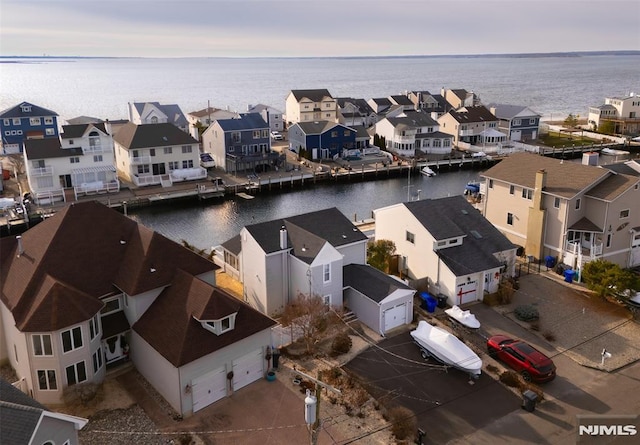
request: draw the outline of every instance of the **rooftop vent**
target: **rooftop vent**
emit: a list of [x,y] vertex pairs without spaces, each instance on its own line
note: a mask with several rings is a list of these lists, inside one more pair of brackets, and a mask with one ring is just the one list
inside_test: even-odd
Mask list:
[[470,233],[477,239],[481,239],[482,237],[482,236],[479,232],[475,230],[471,230]]

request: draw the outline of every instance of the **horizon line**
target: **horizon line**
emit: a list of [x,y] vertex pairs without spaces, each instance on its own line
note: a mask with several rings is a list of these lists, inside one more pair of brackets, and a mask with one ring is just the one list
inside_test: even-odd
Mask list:
[[592,50],[570,51],[540,52],[510,53],[490,53],[468,54],[423,54],[387,55],[348,55],[304,56],[188,56],[123,56],[75,55],[51,55],[47,54],[39,55],[0,55],[0,58],[9,59],[118,59],[201,59],[205,58],[216,59],[373,59],[377,58],[381,59],[386,58],[445,58],[449,57],[456,58],[490,57],[521,57],[544,56],[563,56],[596,55],[616,54],[617,55],[640,55],[640,50],[634,50],[622,49],[620,50]]

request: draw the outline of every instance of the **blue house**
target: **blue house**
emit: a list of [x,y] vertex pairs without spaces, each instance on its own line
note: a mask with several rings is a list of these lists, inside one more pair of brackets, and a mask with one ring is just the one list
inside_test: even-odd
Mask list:
[[24,141],[28,139],[40,139],[52,137],[57,138],[59,134],[57,120],[58,114],[50,110],[25,102],[5,110],[0,113],[0,121],[1,143],[0,152],[3,154],[11,154],[24,152]]
[[344,152],[350,152],[356,149],[356,141],[357,131],[350,127],[330,121],[317,121],[315,122],[301,122],[291,125],[288,130],[289,148],[299,154],[303,150],[309,154],[309,158],[313,160],[324,159],[333,159],[335,155],[342,157]]
[[509,140],[516,141],[528,141],[537,139],[539,132],[539,127],[541,115],[524,106],[501,104],[495,104],[493,103],[488,105],[489,110],[498,118],[498,129],[503,133],[507,134]]
[[284,164],[283,157],[280,153],[272,151],[269,125],[259,113],[243,113],[238,118],[220,119],[213,121],[209,127],[202,135],[202,142],[203,150],[211,154],[217,165],[226,172],[235,173],[243,171],[251,173],[280,168]]

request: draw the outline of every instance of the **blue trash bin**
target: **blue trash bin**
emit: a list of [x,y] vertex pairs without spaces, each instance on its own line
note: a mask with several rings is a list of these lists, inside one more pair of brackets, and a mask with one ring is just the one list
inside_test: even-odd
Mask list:
[[575,273],[575,271],[571,269],[569,269],[564,272],[565,280],[565,282],[572,283]]
[[420,295],[421,301],[422,299],[421,308],[427,310],[427,303],[428,299],[432,298],[430,294],[427,292],[421,292]]
[[433,298],[434,297],[430,297],[426,299],[427,308],[427,312],[432,313],[434,312],[437,306],[437,299]]
[[546,256],[545,259],[545,264],[548,269],[551,268],[553,268],[555,265],[555,257],[551,256]]

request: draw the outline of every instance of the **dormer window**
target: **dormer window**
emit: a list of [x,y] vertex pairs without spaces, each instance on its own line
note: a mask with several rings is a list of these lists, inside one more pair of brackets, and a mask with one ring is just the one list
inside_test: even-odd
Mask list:
[[24,105],[21,107],[21,111],[27,113],[27,112],[31,112],[32,108],[31,105]]
[[237,312],[225,317],[220,319],[208,321],[201,321],[203,327],[217,335],[220,335],[232,330],[235,328],[235,323]]

